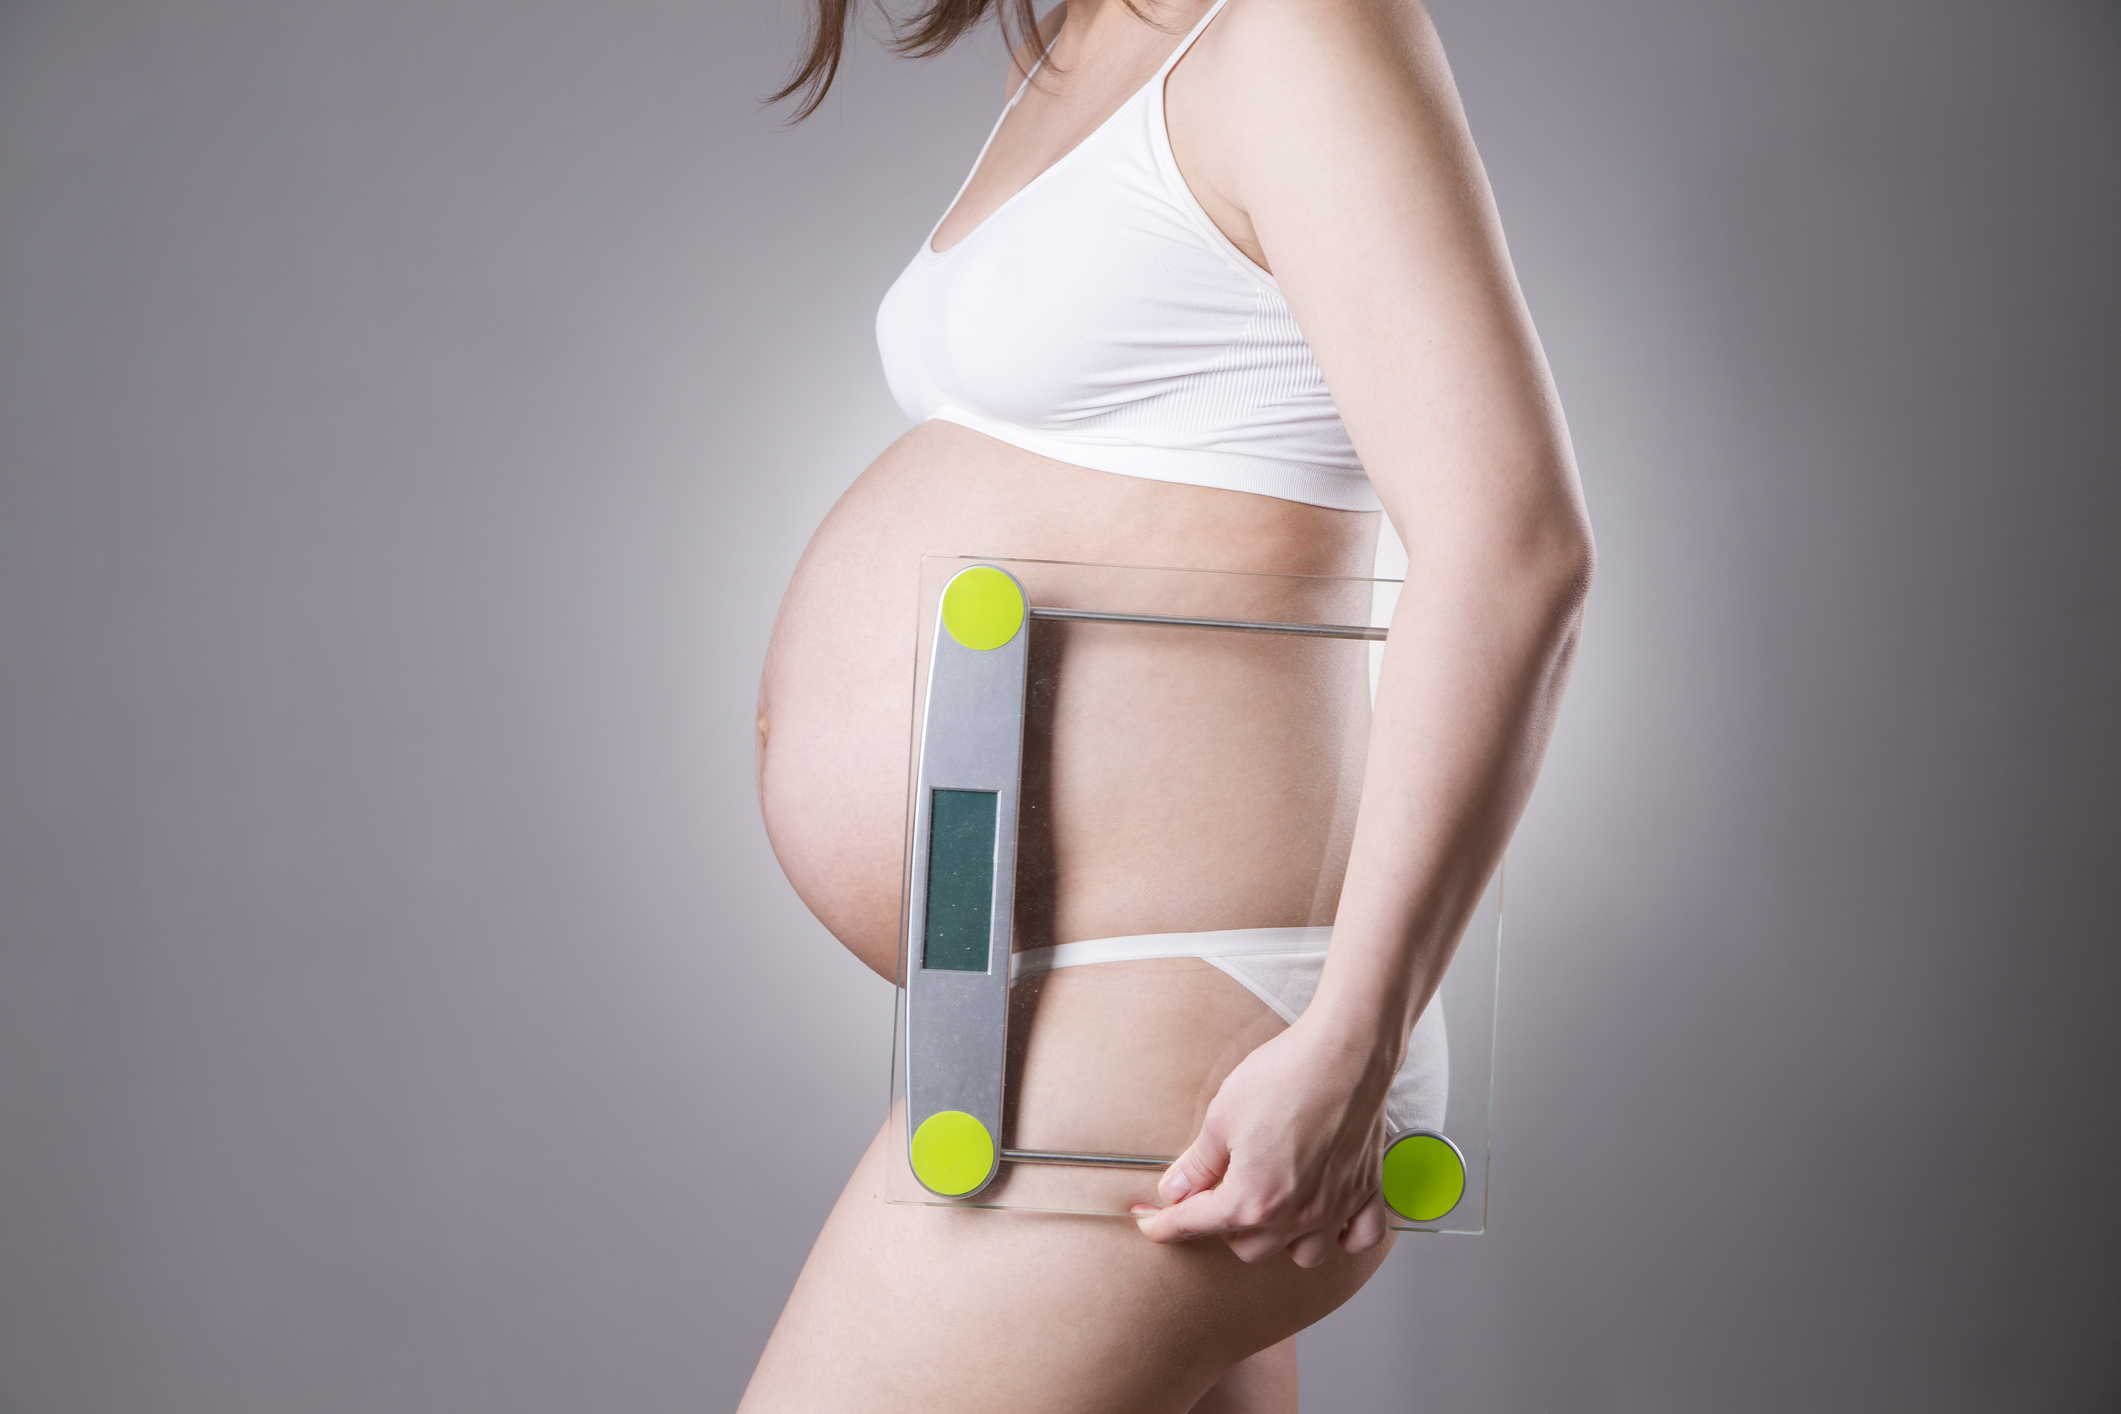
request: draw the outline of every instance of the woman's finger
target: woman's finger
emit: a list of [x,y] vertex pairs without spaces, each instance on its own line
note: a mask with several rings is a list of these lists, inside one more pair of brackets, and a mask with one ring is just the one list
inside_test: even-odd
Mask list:
[[1285,1253],[1291,1244],[1288,1233],[1266,1228],[1245,1228],[1222,1232],[1225,1243],[1238,1258],[1248,1264],[1255,1264],[1279,1257]]
[[1336,1233],[1315,1230],[1304,1235],[1288,1245],[1286,1249],[1295,1264],[1301,1268],[1314,1268],[1324,1262],[1335,1246]]
[[1223,1189],[1211,1188],[1161,1210],[1144,1204],[1136,1206],[1130,1211],[1143,1235],[1158,1243],[1174,1243],[1231,1231],[1234,1225],[1228,1211],[1231,1200]]
[[1350,1222],[1339,1240],[1344,1250],[1351,1254],[1364,1252],[1378,1244],[1383,1238],[1386,1228],[1383,1200],[1380,1194],[1374,1194]]
[[1176,1204],[1192,1196],[1215,1188],[1227,1173],[1230,1157],[1228,1148],[1212,1124],[1205,1124],[1193,1142],[1166,1171],[1158,1183],[1158,1193],[1166,1203]]

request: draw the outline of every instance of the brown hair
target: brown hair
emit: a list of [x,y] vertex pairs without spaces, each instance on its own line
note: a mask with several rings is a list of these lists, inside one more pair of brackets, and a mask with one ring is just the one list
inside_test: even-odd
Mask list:
[[[1037,17],[1033,0],[930,0],[926,7],[902,24],[894,20],[889,47],[905,57],[928,58],[944,51],[994,12],[1012,53],[1023,37],[1037,34]],[[834,81],[841,62],[846,34],[861,0],[815,0],[815,15],[807,51],[788,83],[766,100],[774,104],[799,93],[803,96],[791,121],[800,122],[816,110]]]

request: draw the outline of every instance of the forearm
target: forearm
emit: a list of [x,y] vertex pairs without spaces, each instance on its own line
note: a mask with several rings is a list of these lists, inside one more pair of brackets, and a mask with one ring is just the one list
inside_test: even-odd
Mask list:
[[1444,542],[1417,555],[1394,615],[1377,691],[1360,810],[1325,973],[1308,1015],[1335,1036],[1377,1052],[1396,1067],[1410,1030],[1441,982],[1461,934],[1499,860],[1536,778],[1574,653],[1591,563],[1590,540],[1578,519],[1564,513],[1550,524],[1499,541]]

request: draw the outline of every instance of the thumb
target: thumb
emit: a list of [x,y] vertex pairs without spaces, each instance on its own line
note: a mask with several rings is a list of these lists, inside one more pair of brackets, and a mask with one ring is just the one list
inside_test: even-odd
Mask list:
[[1216,1187],[1227,1171],[1230,1158],[1228,1147],[1212,1125],[1205,1125],[1192,1143],[1166,1171],[1158,1185],[1158,1195],[1168,1203],[1177,1203],[1192,1195]]

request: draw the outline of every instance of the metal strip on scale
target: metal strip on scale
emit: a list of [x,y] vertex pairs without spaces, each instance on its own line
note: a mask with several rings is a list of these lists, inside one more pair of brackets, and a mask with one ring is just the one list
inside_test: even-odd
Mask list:
[[956,574],[944,589],[930,660],[915,799],[911,895],[905,943],[907,998],[907,1087],[909,1158],[915,1176],[931,1193],[970,1198],[991,1183],[1000,1163],[1009,998],[1009,972],[1029,630],[1026,600],[1016,579],[1000,569],[977,564]]

